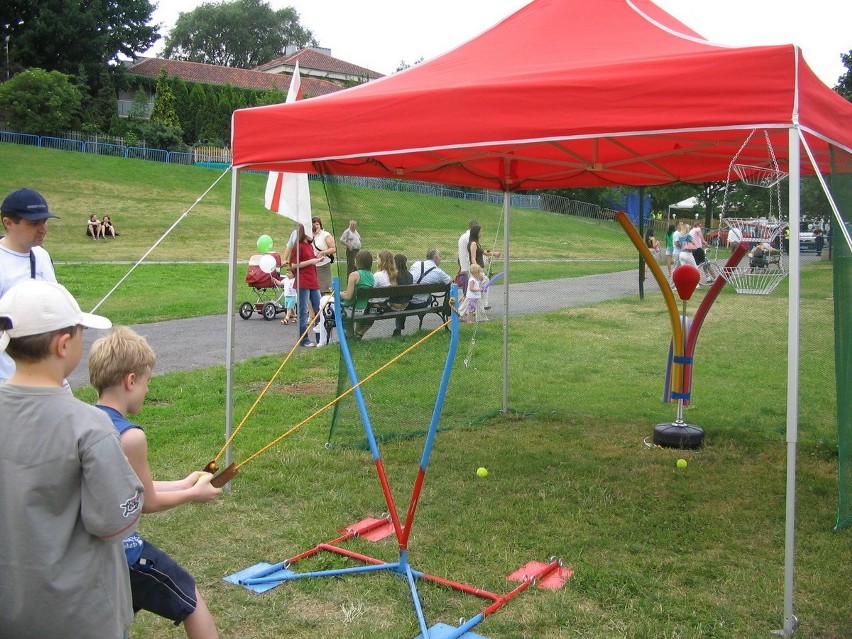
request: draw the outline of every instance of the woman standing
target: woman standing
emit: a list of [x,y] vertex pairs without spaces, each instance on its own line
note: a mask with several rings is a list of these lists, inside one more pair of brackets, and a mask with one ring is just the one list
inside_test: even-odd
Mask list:
[[[470,232],[468,246],[468,250],[470,258],[470,265],[477,264],[487,273],[489,269],[486,268],[484,257],[500,257],[501,253],[497,251],[483,250],[480,243],[481,227],[479,224],[473,224],[470,228]],[[483,296],[483,305],[486,310],[490,308],[487,299],[487,290]]]
[[313,243],[316,255],[320,260],[317,265],[317,273],[320,291],[327,292],[331,290],[332,270],[331,265],[334,261],[337,250],[334,238],[330,233],[324,230],[323,225],[319,217],[312,217],[313,237]]
[[304,226],[300,224],[298,230],[298,241],[291,254],[291,266],[295,273],[295,286],[297,290],[298,302],[299,333],[302,340],[300,345],[304,347],[314,347],[315,345],[306,334],[308,323],[308,304],[310,304],[314,314],[318,313],[320,301],[320,293],[316,265],[322,259],[316,257],[312,240],[306,235]]

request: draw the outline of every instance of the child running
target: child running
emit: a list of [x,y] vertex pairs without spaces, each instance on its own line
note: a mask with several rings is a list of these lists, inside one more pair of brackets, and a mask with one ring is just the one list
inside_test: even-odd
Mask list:
[[[146,340],[127,327],[115,327],[109,335],[94,342],[89,359],[90,382],[98,393],[98,407],[108,415],[120,435],[121,444],[133,469],[146,489],[143,513],[164,511],[189,502],[207,502],[221,494],[222,490],[211,485],[212,474],[198,471],[179,481],[154,481],[148,461],[148,447],[145,434],[140,425],[128,421],[125,415],[137,413],[141,410],[156,357]],[[218,632],[206,604],[198,592],[193,577],[167,554],[138,535],[134,534],[123,541],[129,570],[134,611],[146,610],[171,620],[177,625],[183,622],[186,635],[191,639],[217,639]]]

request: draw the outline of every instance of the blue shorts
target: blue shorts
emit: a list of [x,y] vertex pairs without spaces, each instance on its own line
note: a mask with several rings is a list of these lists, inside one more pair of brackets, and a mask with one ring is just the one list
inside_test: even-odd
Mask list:
[[197,602],[195,581],[192,576],[163,551],[144,540],[142,555],[138,562],[129,566],[134,613],[140,610],[146,610],[179,624],[195,611]]
[[292,296],[284,296],[285,304],[285,309],[296,309],[296,295]]

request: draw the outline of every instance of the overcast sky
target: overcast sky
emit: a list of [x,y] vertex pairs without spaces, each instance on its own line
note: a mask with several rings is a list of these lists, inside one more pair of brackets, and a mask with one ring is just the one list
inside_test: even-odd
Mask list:
[[[268,0],[274,9],[292,6],[299,12],[301,24],[313,32],[320,45],[330,49],[334,57],[385,74],[392,73],[403,60],[410,65],[421,58],[430,59],[469,40],[527,4],[528,0]],[[852,50],[852,0],[655,0],[656,4],[714,43],[735,45],[796,44],[802,49],[807,62],[819,77],[832,88],[845,70],[839,56]],[[206,0],[159,0],[160,7],[154,14],[155,21],[163,24],[163,35],[167,34],[180,12],[189,12]],[[149,55],[162,50],[161,39]]]

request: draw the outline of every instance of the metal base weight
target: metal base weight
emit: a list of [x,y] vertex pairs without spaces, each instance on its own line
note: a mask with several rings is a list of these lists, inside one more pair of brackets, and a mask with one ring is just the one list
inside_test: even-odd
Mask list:
[[653,440],[654,444],[667,447],[690,449],[700,448],[702,446],[704,437],[704,430],[700,427],[682,422],[658,423],[654,429]]

